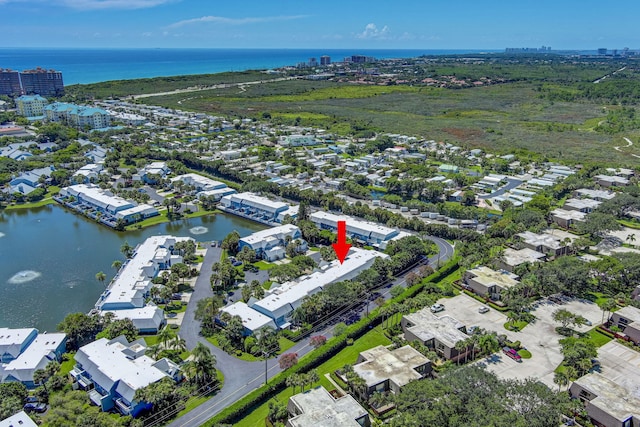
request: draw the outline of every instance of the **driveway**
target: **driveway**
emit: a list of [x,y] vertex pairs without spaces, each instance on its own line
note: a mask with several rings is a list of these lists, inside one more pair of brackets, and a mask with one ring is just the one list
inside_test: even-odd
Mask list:
[[480,199],[488,199],[500,196],[509,191],[517,187],[523,183],[523,181],[518,179],[512,178],[507,178],[507,184],[490,194],[486,195],[481,195],[477,197]]
[[[453,298],[444,298],[439,300],[445,307],[445,311],[439,314],[448,314],[468,326],[478,326],[490,331],[506,335],[510,341],[520,341],[523,347],[532,353],[531,359],[523,359],[521,364],[503,355],[500,351],[476,363],[495,373],[502,378],[521,379],[532,377],[540,380],[551,388],[555,386],[553,382],[554,371],[563,359],[559,342],[563,337],[554,330],[559,324],[553,321],[552,316],[557,309],[564,308],[573,313],[580,314],[595,325],[600,323],[602,316],[602,312],[597,305],[589,301],[573,299],[561,304],[557,304],[544,300],[535,304],[532,314],[537,318],[520,332],[507,331],[504,327],[506,320],[506,315],[493,309],[486,313],[482,314],[478,312],[479,308],[486,305],[465,294],[461,294]],[[574,329],[584,333],[594,327],[584,325]]]

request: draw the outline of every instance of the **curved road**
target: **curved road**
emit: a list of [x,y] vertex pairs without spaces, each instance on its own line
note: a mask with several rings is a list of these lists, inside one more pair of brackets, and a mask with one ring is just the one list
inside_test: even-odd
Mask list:
[[[230,355],[210,343],[199,334],[200,324],[194,317],[197,301],[214,295],[210,285],[211,266],[220,259],[221,249],[217,247],[209,247],[205,256],[200,275],[197,279],[194,291],[189,302],[179,333],[185,340],[188,348],[193,349],[199,341],[206,345],[217,358],[217,368],[224,374],[225,380],[223,388],[213,397],[184,415],[166,425],[170,427],[194,427],[199,426],[225,408],[238,400],[248,393],[258,388],[264,383],[265,371],[265,361],[251,362],[244,361]],[[427,236],[426,239],[433,241],[438,247],[439,253],[429,259],[428,264],[436,268],[438,263],[442,264],[454,255],[454,247],[445,240],[437,237]],[[297,353],[300,358],[313,349],[309,344],[307,339],[303,339],[286,352]],[[276,357],[267,361],[267,377],[271,378],[281,371]],[[328,325],[324,330],[314,333],[331,336],[332,325]],[[404,276],[393,281],[392,285],[405,286]],[[386,298],[390,297],[390,286],[381,295]],[[372,310],[377,306],[371,301],[368,308]]]

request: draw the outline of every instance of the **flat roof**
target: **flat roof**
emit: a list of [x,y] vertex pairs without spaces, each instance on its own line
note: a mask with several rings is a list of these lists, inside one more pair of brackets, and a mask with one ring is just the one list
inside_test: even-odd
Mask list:
[[391,350],[381,345],[360,353],[360,357],[366,360],[353,366],[354,370],[366,383],[370,387],[387,380],[391,380],[399,387],[406,385],[411,381],[420,379],[424,376],[415,369],[426,364],[430,363],[430,360],[412,347],[408,345],[394,350]]
[[107,192],[96,185],[90,184],[77,184],[75,185],[69,186],[62,189],[67,191],[72,194],[81,195],[82,198],[97,205],[102,204],[104,207],[111,206],[117,209],[120,208],[126,208],[133,207],[134,204],[118,196],[108,194]]
[[351,426],[356,427],[362,427],[356,420],[366,416],[368,412],[349,394],[336,399],[323,387],[320,386],[313,389],[291,396],[289,405],[294,404],[302,413],[289,419],[288,423],[293,427],[347,427]]
[[243,193],[238,193],[225,196],[222,200],[227,200],[230,202],[240,203],[265,210],[274,212],[290,208],[288,204],[283,202],[275,201],[269,199],[249,192],[245,192]]
[[136,248],[133,258],[129,259],[121,268],[116,276],[111,282],[106,291],[107,295],[99,300],[97,305],[101,306],[106,303],[116,303],[131,302],[135,299],[142,298],[142,295],[151,284],[151,278],[145,272],[148,268],[154,266],[154,260],[160,259],[163,261],[168,261],[171,255],[168,251],[168,247],[180,241],[192,240],[188,237],[178,237],[166,235],[162,236],[153,236],[148,238]]
[[584,221],[586,214],[582,212],[578,211],[568,210],[558,208],[552,211],[551,210],[551,215],[565,220]]
[[233,316],[239,316],[242,320],[243,326],[253,332],[267,326],[277,329],[273,320],[269,317],[248,306],[247,304],[241,301],[239,301],[231,305],[221,308],[220,311],[225,312]]
[[584,189],[579,189],[575,192],[581,195],[592,198],[596,198],[608,200],[613,199],[616,195],[616,193],[604,190]]
[[247,236],[239,239],[247,244],[252,246],[265,240],[271,237],[284,236],[293,234],[297,231],[299,231],[298,227],[292,224],[287,224],[259,231]]
[[[143,355],[133,359],[129,358],[125,351],[130,349],[137,354],[144,349],[143,340],[139,340],[129,344],[122,335],[112,341],[102,338],[80,348],[74,357],[82,366],[86,370],[91,374],[93,379],[104,388],[109,388],[118,381],[127,385],[129,389],[118,387],[118,392],[125,392],[125,398],[131,402],[136,390],[158,381],[165,377],[165,373],[153,366],[157,362],[147,356]],[[111,384],[100,383],[100,379],[107,379]]]
[[0,427],[39,427],[24,411],[21,411],[3,420],[0,420]]
[[337,227],[338,221],[346,221],[346,227],[347,233],[356,233],[364,235],[369,234],[374,234],[382,238],[382,240],[386,240],[399,232],[397,229],[390,228],[376,223],[363,221],[347,216],[338,216],[321,210],[310,215],[310,219],[314,222],[324,223],[333,227]]
[[602,202],[596,200],[590,199],[582,199],[570,198],[572,199],[567,199],[564,205],[566,207],[571,207],[577,209],[594,209],[598,207]]
[[475,281],[488,287],[496,284],[502,288],[509,288],[521,283],[515,278],[519,277],[515,274],[503,271],[497,271],[485,266],[480,266],[466,271],[469,274],[473,274]]
[[526,262],[533,263],[538,262],[546,256],[545,254],[539,252],[529,248],[525,248],[517,250],[510,248],[506,248],[504,252],[503,257],[505,264],[512,266],[517,266]]
[[51,361],[56,359],[55,351],[66,338],[66,334],[62,333],[52,333],[50,334],[39,334],[23,352],[15,359],[4,366],[4,374],[10,374],[21,381],[29,381],[33,380],[33,372],[38,369],[42,369]]
[[416,312],[404,315],[403,317],[415,326],[405,328],[418,337],[424,342],[434,339],[446,345],[450,348],[454,348],[457,342],[469,338],[469,335],[459,330],[465,325],[449,315],[444,315],[439,317],[432,313],[428,306]]
[[35,331],[37,334],[37,330],[34,328],[20,328],[16,329],[8,328],[0,328],[0,355],[5,352],[5,349],[11,346],[18,345],[22,345],[31,335]]
[[626,306],[622,308],[611,314],[616,314],[626,319],[628,319],[632,321],[633,322],[640,323],[640,309],[637,308],[632,306]]

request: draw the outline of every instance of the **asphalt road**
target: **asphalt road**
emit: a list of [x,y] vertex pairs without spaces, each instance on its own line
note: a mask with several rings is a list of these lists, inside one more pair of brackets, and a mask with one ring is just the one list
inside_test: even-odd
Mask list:
[[506,192],[511,190],[517,187],[523,183],[524,181],[513,178],[507,178],[508,183],[504,186],[499,189],[488,195],[481,195],[477,198],[483,199],[487,199],[496,197],[500,196]]
[[[209,248],[205,256],[200,275],[197,279],[194,291],[189,302],[180,331],[180,336],[185,339],[188,348],[193,349],[199,341],[206,345],[216,357],[217,361],[216,367],[224,374],[225,380],[224,386],[215,396],[166,426],[171,427],[194,427],[199,426],[209,419],[253,390],[258,388],[264,383],[265,375],[265,361],[250,362],[237,359],[211,344],[199,334],[200,325],[194,318],[194,313],[199,300],[213,295],[210,285],[211,266],[220,259],[221,252],[220,248]],[[429,236],[425,238],[432,241],[438,246],[439,254],[430,258],[428,264],[436,268],[454,255],[454,247],[446,241],[436,237]],[[297,353],[300,358],[313,349],[309,344],[309,339],[305,338],[290,349],[286,353]],[[276,357],[267,361],[266,365],[267,377],[271,378],[281,371]],[[404,286],[407,281],[402,277],[397,279],[380,292],[385,299],[390,298],[390,289],[396,285]],[[323,335],[329,338],[332,334],[333,322],[321,330],[311,335]],[[367,309],[365,305],[349,313],[360,315]],[[376,306],[374,302],[368,302],[368,309],[373,310]]]

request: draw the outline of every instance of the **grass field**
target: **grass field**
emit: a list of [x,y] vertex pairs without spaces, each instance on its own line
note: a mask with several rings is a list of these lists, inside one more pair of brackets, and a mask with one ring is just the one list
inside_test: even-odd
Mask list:
[[[351,364],[355,363],[360,352],[379,345],[387,345],[391,344],[390,340],[382,333],[380,327],[376,327],[366,334],[354,342],[353,346],[348,346],[328,361],[319,366],[317,370],[321,380],[311,386],[323,385],[329,390],[334,388],[324,376],[324,374],[332,372],[348,363]],[[265,402],[234,425],[240,427],[250,427],[263,426],[269,410],[269,400]],[[280,402],[286,405],[289,397],[293,395],[293,391],[290,386],[278,394],[271,400]],[[300,391],[299,387],[296,392]]]
[[52,196],[56,194],[60,191],[60,188],[56,186],[49,186],[47,193],[43,197],[43,199],[33,202],[22,203],[10,205],[5,208],[7,210],[27,209],[40,207],[55,203]]
[[[180,108],[226,115],[260,118],[262,112],[269,112],[273,120],[292,123],[297,120],[301,125],[322,127],[336,133],[347,134],[362,126],[381,131],[413,135],[460,144],[472,148],[478,147],[506,153],[523,149],[541,153],[552,159],[566,159],[578,162],[589,160],[611,163],[627,164],[631,161],[628,154],[613,150],[614,145],[621,145],[618,138],[594,131],[594,127],[606,117],[606,108],[618,108],[593,102],[554,102],[541,98],[533,85],[520,82],[466,89],[450,89],[403,86],[370,86],[342,84],[327,82],[289,81],[252,86],[240,94],[237,90],[203,91],[187,99],[184,94],[146,98],[145,103],[175,108],[181,100]],[[637,136],[631,131],[629,137]]]

